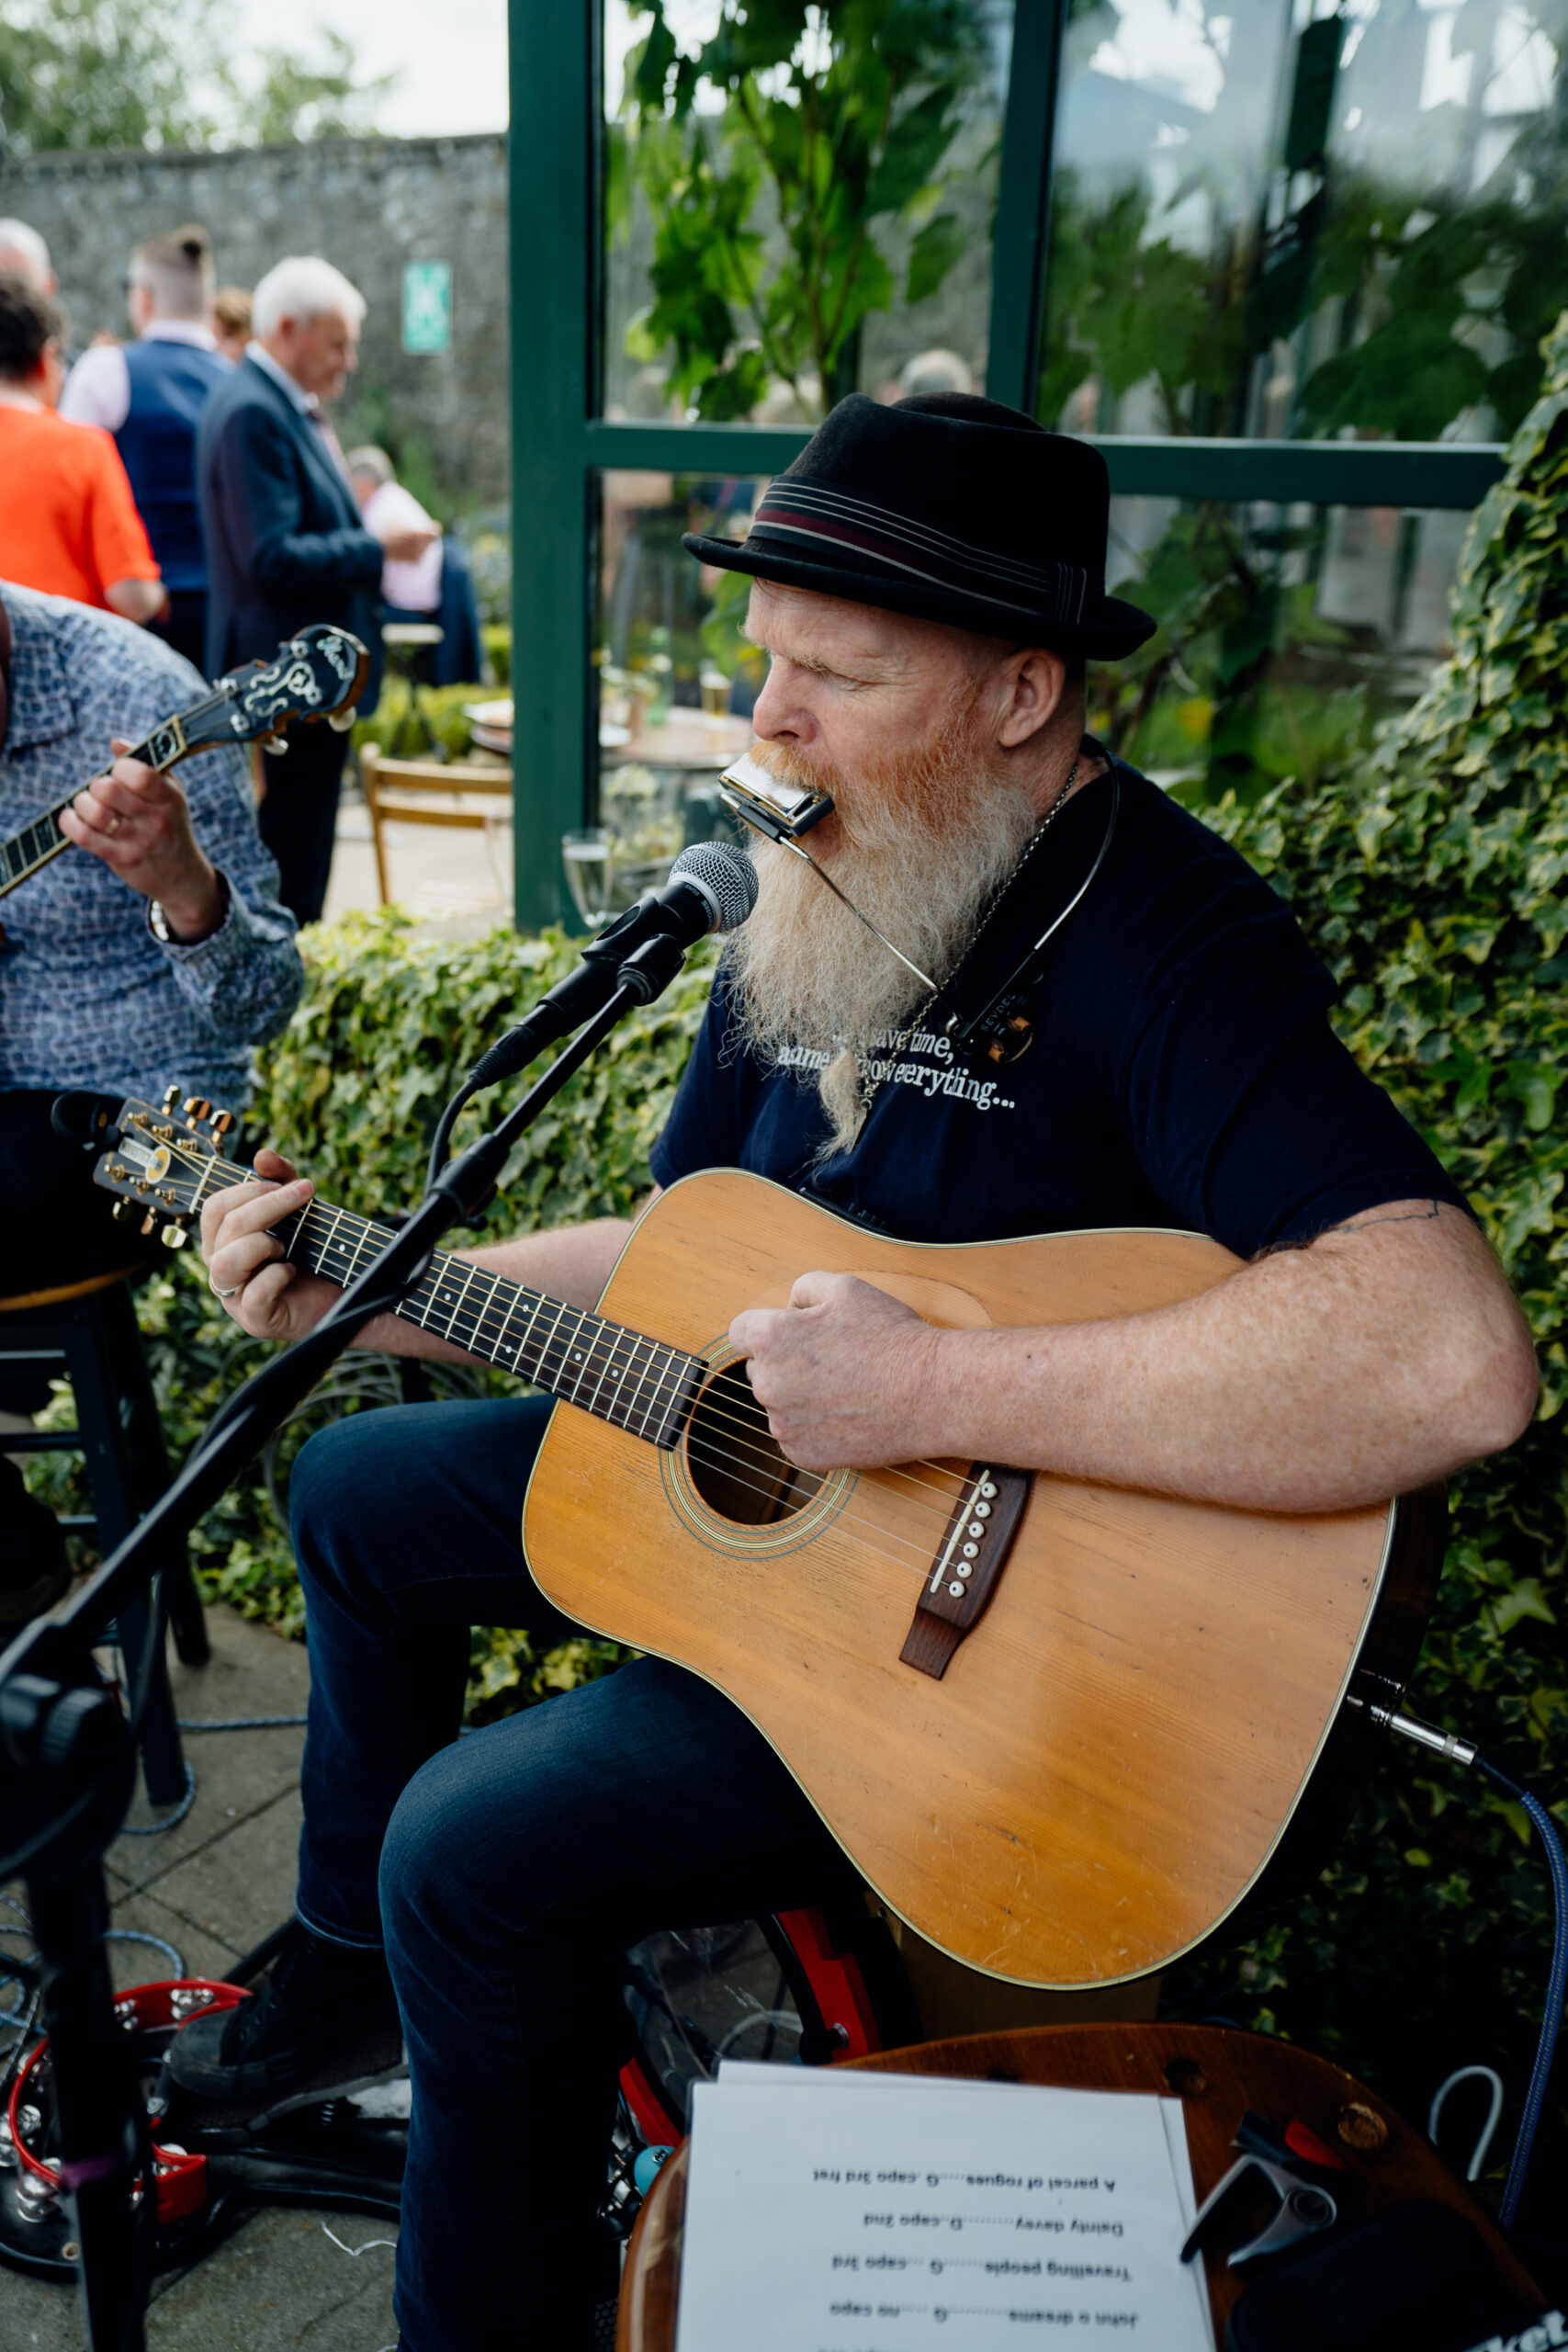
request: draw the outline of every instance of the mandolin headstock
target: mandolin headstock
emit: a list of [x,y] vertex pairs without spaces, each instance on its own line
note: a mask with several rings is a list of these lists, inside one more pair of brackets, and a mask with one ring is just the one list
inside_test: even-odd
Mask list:
[[94,1123],[105,1146],[93,1170],[93,1182],[118,1195],[114,1214],[121,1221],[137,1220],[143,1235],[159,1229],[165,1247],[182,1248],[189,1238],[189,1227],[211,1188],[215,1161],[223,1157],[235,1119],[231,1112],[215,1112],[209,1102],[192,1096],[181,1107],[178,1087],[170,1087],[160,1108],[132,1098],[123,1102],[116,1114],[101,1111]]
[[220,745],[259,741],[275,751],[285,747],[284,730],[294,719],[312,724],[323,720],[340,732],[353,726],[356,703],[368,673],[369,657],[366,647],[353,633],[332,625],[315,623],[282,644],[271,661],[253,662],[225,674],[201,701],[154,729],[135,754],[160,769],[193,753]]

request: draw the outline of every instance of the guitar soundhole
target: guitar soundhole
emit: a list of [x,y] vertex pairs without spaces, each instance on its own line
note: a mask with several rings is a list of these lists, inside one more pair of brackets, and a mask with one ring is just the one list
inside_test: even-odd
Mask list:
[[694,1409],[687,1438],[687,1458],[692,1482],[704,1502],[720,1518],[746,1526],[768,1526],[787,1519],[811,1500],[824,1485],[824,1475],[801,1469],[787,1461],[768,1428],[766,1415],[754,1396],[743,1362],[722,1370],[703,1390]]

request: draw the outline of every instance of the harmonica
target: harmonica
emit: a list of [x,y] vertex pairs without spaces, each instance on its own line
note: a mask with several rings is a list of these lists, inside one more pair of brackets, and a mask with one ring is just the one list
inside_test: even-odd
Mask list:
[[795,842],[833,811],[834,802],[829,796],[781,784],[747,753],[725,769],[719,779],[718,795],[731,813],[756,831],[777,842]]

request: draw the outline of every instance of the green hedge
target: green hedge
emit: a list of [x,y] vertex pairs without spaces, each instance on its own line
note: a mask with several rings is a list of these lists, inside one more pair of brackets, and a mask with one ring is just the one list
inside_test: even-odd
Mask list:
[[[1568,1139],[1556,1108],[1568,1047],[1568,715],[1563,692],[1568,638],[1568,319],[1546,344],[1547,384],[1508,449],[1506,473],[1472,520],[1452,605],[1451,651],[1418,703],[1366,759],[1242,807],[1234,797],[1203,812],[1290,899],[1342,986],[1339,1033],[1426,1136],[1473,1199],[1529,1317],[1544,1374],[1540,1415],[1517,1446],[1450,1482],[1450,1539],[1442,1589],[1412,1692],[1416,1710],[1478,1741],[1488,1757],[1560,1802],[1568,1778],[1568,1673],[1560,1621],[1568,1601],[1568,1481],[1561,1423],[1568,1374]],[[1415,2120],[1449,2066],[1481,2058],[1500,2066],[1511,2092],[1509,2129],[1525,2083],[1546,1970],[1551,1899],[1524,1815],[1481,1783],[1403,1748],[1389,1753],[1335,1862],[1314,1891],[1261,1938],[1179,1973],[1170,1996],[1307,2038],[1384,2081]],[[1561,2111],[1540,2175],[1562,2179]]]

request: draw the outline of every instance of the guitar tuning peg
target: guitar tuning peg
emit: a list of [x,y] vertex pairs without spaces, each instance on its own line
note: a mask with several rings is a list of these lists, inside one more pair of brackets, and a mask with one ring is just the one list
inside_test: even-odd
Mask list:
[[127,1197],[120,1197],[114,1202],[111,1212],[113,1218],[118,1222],[126,1222],[136,1215],[136,1204]]
[[223,1110],[211,1114],[210,1125],[212,1133],[220,1137],[226,1136],[235,1125],[235,1114],[229,1111]]
[[197,1121],[208,1118],[211,1110],[210,1102],[202,1098],[193,1096],[186,1099],[184,1105],[185,1114],[190,1118]]
[[259,740],[262,751],[273,756],[282,756],[288,749],[288,744],[283,736],[274,731],[262,736]]
[[164,1091],[161,1102],[161,1106],[165,1113],[173,1113],[180,1102],[178,1085],[171,1085]]
[[178,1221],[166,1224],[162,1227],[160,1237],[164,1245],[173,1251],[186,1247],[189,1238],[186,1227]]
[[157,1217],[152,1211],[148,1211],[142,1219],[139,1231],[143,1237],[150,1236],[157,1227]]
[[328,723],[332,729],[340,733],[346,733],[354,727],[357,717],[357,706],[349,706],[345,709],[329,715]]

